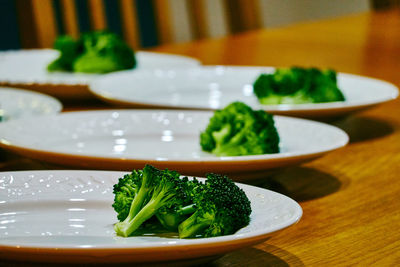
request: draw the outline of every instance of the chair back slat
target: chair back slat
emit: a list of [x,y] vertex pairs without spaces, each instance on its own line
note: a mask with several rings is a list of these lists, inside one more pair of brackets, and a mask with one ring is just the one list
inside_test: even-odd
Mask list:
[[217,37],[246,30],[260,27],[258,0],[15,0],[20,36],[20,47],[26,48],[41,47],[51,47],[57,35],[67,34],[76,38],[84,31],[107,29],[120,35],[135,49],[175,42],[181,42],[212,37]]
[[169,43],[173,42],[174,39],[171,18],[171,12],[170,7],[168,1],[164,0],[153,0],[154,4],[154,9],[156,16],[155,15],[158,32],[157,30],[159,43],[162,44]]
[[76,11],[75,1],[67,0],[61,0],[61,4],[63,12],[62,13],[62,20],[65,26],[65,34],[71,35],[72,37],[77,38],[79,35],[79,30],[77,18]]
[[227,13],[225,4],[225,0],[202,0],[204,3],[204,16],[207,18],[203,21],[206,25],[207,33],[206,38],[211,37],[211,38],[216,37],[226,36],[230,33],[229,29]]
[[191,20],[191,31],[192,29],[194,39],[202,39],[207,37],[209,33],[209,26],[207,22],[207,16],[205,12],[205,8],[206,3],[202,0],[188,0],[188,6],[189,16]]
[[260,13],[259,6],[259,0],[225,0],[226,12],[228,19],[229,28],[231,33],[236,33],[254,29],[261,27]]
[[106,27],[105,13],[104,8],[103,1],[101,0],[88,0],[88,4],[90,16],[91,28],[93,30],[98,30],[105,29]]
[[123,36],[129,45],[135,49],[138,49],[140,46],[140,41],[138,29],[137,15],[137,11],[135,2],[131,0],[120,0],[120,8],[122,25],[123,29]]

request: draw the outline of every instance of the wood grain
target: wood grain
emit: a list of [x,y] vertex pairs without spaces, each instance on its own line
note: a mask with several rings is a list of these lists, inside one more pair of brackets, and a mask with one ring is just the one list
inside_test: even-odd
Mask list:
[[[348,146],[311,163],[282,170],[268,177],[257,185],[281,192],[299,201],[304,211],[303,217],[298,224],[281,232],[262,244],[228,254],[210,264],[210,266],[340,266],[400,266],[400,200],[400,99],[376,107],[332,123],[349,133],[351,141]],[[166,45],[153,50],[181,54],[196,57],[208,64],[263,65],[285,66],[298,65],[324,67],[329,66],[339,71],[366,75],[387,80],[400,86],[400,14],[398,9],[382,12],[373,12],[323,21],[295,25],[277,29],[255,31],[235,36],[183,44]],[[1,158],[13,164],[11,169],[20,169],[22,165],[17,165],[18,158],[12,157],[3,151]],[[39,166],[29,161],[28,167]],[[0,168],[10,169],[6,163]],[[83,102],[81,108],[87,107]],[[21,163],[27,161],[21,158]]]
[[[263,186],[283,193],[299,201],[304,211],[303,219],[295,226],[283,231],[266,242],[253,248],[231,253],[214,262],[212,266],[345,266],[353,265],[362,266],[395,266],[400,264],[400,233],[397,229],[400,224],[400,204],[399,200],[400,188],[400,99],[391,102],[333,123],[349,133],[351,142],[347,147],[306,165],[287,169],[273,176]],[[307,23],[276,29],[256,31],[221,39],[178,45],[161,46],[157,51],[183,54],[196,57],[208,64],[261,65],[287,66],[298,65],[325,67],[329,66],[340,71],[366,75],[387,80],[399,86],[400,52],[399,9],[380,13],[369,13],[319,22]]]

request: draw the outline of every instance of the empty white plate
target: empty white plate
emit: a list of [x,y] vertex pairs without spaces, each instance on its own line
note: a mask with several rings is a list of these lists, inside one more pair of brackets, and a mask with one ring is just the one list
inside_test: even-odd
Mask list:
[[348,136],[342,130],[326,124],[300,119],[276,116],[275,119],[280,138],[281,153],[245,156],[221,157],[202,151],[199,142],[199,133],[205,129],[210,117],[214,113],[206,111],[180,111],[140,110],[110,110],[104,111],[69,112],[54,116],[48,116],[31,120],[22,120],[0,124],[0,147],[14,151],[22,155],[40,160],[64,165],[97,169],[120,170],[130,170],[134,168],[143,167],[146,162],[162,168],[175,169],[186,175],[196,175],[203,176],[206,172],[241,173],[252,173],[266,170],[273,168],[296,164],[313,159],[347,144]]
[[338,85],[347,99],[343,102],[317,103],[290,105],[261,105],[253,92],[252,84],[261,73],[271,73],[275,69],[271,67],[239,67],[217,66],[206,66],[202,67],[174,70],[170,69],[158,70],[146,70],[138,72],[121,72],[107,75],[94,81],[90,85],[91,92],[110,103],[134,106],[139,106],[205,109],[219,109],[234,101],[242,101],[256,109],[263,109],[275,114],[311,117],[317,117],[341,115],[397,98],[398,93],[397,87],[387,82],[366,77],[342,73],[338,73]]
[[116,172],[86,171],[26,171],[22,172],[0,172],[0,259],[72,263],[159,262],[185,260],[215,256],[265,241],[272,233],[296,223],[302,215],[302,209],[295,201],[283,195],[264,189],[242,184],[238,184],[244,191],[251,202],[252,211],[250,224],[232,235],[210,238],[184,239],[155,236],[140,236],[124,238],[116,236],[112,225],[117,222],[116,214],[111,206],[113,202],[112,186],[126,173]]
[[42,94],[30,91],[19,89],[14,88],[0,87],[0,111],[2,109],[3,117],[2,121],[12,120],[20,118],[32,117],[37,116],[54,114],[59,113],[62,109],[62,104],[56,99],[52,97]]

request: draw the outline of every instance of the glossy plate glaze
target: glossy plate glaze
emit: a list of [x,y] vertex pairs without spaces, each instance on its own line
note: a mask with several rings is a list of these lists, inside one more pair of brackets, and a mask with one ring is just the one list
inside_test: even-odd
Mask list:
[[203,258],[219,255],[264,241],[273,233],[296,223],[302,215],[302,209],[295,201],[283,195],[264,189],[242,184],[238,184],[245,192],[251,201],[252,211],[250,224],[233,235],[213,238],[181,239],[172,237],[142,236],[124,238],[115,236],[113,225],[116,221],[116,215],[111,206],[113,202],[112,187],[124,173],[120,172],[88,171],[26,171],[22,172],[0,172],[0,258],[21,261],[38,261],[75,263],[161,262]]
[[32,117],[37,116],[54,114],[59,113],[62,109],[62,104],[56,99],[52,97],[42,94],[30,91],[19,89],[14,88],[0,87],[0,109],[2,112],[2,121],[12,120],[20,118]]
[[202,176],[207,172],[244,173],[263,171],[273,168],[296,164],[313,159],[347,144],[348,136],[342,130],[329,125],[307,120],[276,116],[275,121],[281,140],[280,144],[281,152],[276,154],[228,157],[218,157],[201,150],[199,142],[199,133],[205,129],[213,113],[208,111],[110,110],[104,111],[71,112],[32,120],[22,120],[0,124],[0,147],[14,151],[25,156],[49,162],[78,167],[114,170],[129,170],[143,167],[146,163],[150,163],[161,168],[175,169],[186,175],[197,175]]
[[252,84],[261,73],[271,73],[275,69],[271,67],[239,67],[217,66],[206,66],[197,68],[174,70],[147,70],[133,73],[123,72],[107,75],[90,84],[90,89],[92,93],[105,100],[115,104],[134,106],[140,106],[205,109],[219,109],[234,101],[242,101],[256,109],[263,109],[276,114],[309,117],[318,117],[342,115],[354,111],[373,106],[380,103],[395,99],[398,95],[397,87],[387,82],[366,77],[342,73],[338,73],[338,84],[346,98],[345,102],[317,103],[290,105],[261,105],[253,92]]
[[[91,96],[87,90],[87,84],[92,80],[101,75],[97,74],[91,74],[60,72],[49,73],[46,66],[58,56],[58,51],[50,49],[33,49],[31,50],[16,50],[0,52],[0,85],[22,87],[32,89],[55,96],[62,98],[75,98]],[[137,51],[136,55],[137,63],[137,67],[133,70],[161,68],[195,67],[201,63],[196,59],[178,55]]]

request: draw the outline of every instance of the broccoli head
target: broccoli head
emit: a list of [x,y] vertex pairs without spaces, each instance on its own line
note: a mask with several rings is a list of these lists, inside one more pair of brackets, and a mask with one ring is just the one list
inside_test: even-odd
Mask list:
[[72,71],[72,66],[74,61],[78,55],[79,46],[77,41],[72,38],[72,37],[65,35],[58,38],[57,38],[54,44],[54,48],[60,52],[60,54],[58,58],[52,62],[47,67],[48,71]]
[[180,223],[189,217],[196,209],[194,202],[194,195],[198,187],[204,185],[195,178],[191,180],[184,176],[182,185],[184,193],[183,197],[178,201],[171,203],[173,205],[167,205],[161,208],[156,214],[156,216],[160,223],[167,229],[176,232]]
[[76,60],[73,65],[73,69],[75,72],[98,73],[104,73],[126,69],[129,69],[134,67],[136,63],[133,51],[125,42],[116,35],[112,33],[104,31],[97,31],[89,33],[83,34],[80,41],[83,47],[83,52]]
[[117,235],[125,237],[135,234],[147,233],[159,230],[160,225],[165,230],[178,232],[180,238],[203,237],[211,237],[232,234],[249,223],[251,210],[250,202],[242,189],[225,176],[214,174],[208,174],[205,182],[200,182],[195,178],[190,181],[187,177],[181,178],[179,173],[165,169],[159,170],[147,164],[143,170],[135,170],[119,179],[113,190],[115,196],[113,206],[118,215],[119,222],[113,225]]
[[223,109],[215,112],[211,118],[207,127],[200,135],[200,144],[203,150],[210,152],[218,156],[232,156],[251,155],[271,153],[279,153],[279,136],[274,124],[274,120],[272,116],[264,111],[253,111],[250,107],[243,103],[239,102],[233,102]]
[[226,176],[214,174],[208,174],[207,179],[204,185],[195,188],[194,201],[196,211],[187,219],[182,222],[178,228],[180,238],[186,238],[199,236],[206,237],[213,237],[232,234],[249,223],[250,219],[251,209],[250,202],[243,190],[240,188]]
[[314,103],[338,101],[344,101],[344,97],[337,84],[336,72],[330,69],[324,70],[320,70],[316,68],[307,68],[293,67],[291,68],[287,68],[277,69],[273,74],[261,74],[253,84],[253,88],[254,92],[261,104],[291,104]]
[[93,31],[95,32],[84,33],[78,40],[74,40],[71,36],[61,36],[55,41],[54,48],[60,51],[60,57],[48,65],[48,70],[51,71],[57,70],[64,71],[69,71],[89,73],[104,73],[126,69],[130,69],[136,66],[136,62],[133,50],[120,38],[115,34],[105,31]]
[[127,174],[123,177],[119,179],[118,183],[113,186],[114,202],[112,206],[117,213],[117,217],[119,221],[125,220],[129,213],[132,201],[136,196],[138,192],[141,185],[143,174],[142,170],[133,170],[131,174]]
[[[125,175],[114,188],[115,197],[113,207],[118,213],[118,218],[121,219],[125,217],[125,219],[115,224],[114,229],[118,235],[126,237],[130,235],[141,226],[144,222],[148,220],[157,213],[159,209],[165,206],[170,207],[175,205],[175,203],[182,203],[182,199],[186,197],[184,189],[183,190],[185,181],[181,179],[178,172],[166,170],[159,170],[152,166],[146,165],[142,171],[135,171],[130,175]],[[121,206],[129,203],[131,195],[133,197],[129,209],[127,216],[126,209]],[[129,190],[129,194],[124,192]],[[135,186],[131,185],[135,182]]]

